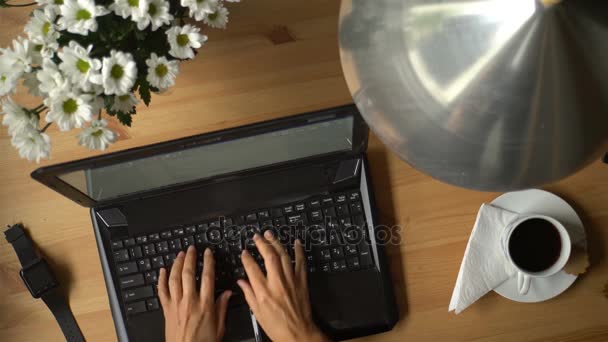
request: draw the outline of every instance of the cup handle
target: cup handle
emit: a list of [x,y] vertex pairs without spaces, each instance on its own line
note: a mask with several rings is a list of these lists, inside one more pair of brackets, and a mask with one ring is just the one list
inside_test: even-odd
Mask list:
[[517,276],[518,290],[520,294],[525,295],[528,293],[530,285],[530,280],[531,280],[529,276],[520,272],[518,272]]

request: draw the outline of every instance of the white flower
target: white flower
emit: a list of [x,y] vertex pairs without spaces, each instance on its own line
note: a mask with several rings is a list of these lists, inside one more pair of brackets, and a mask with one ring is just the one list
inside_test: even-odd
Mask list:
[[175,26],[166,31],[166,33],[170,46],[169,54],[180,59],[190,59],[194,57],[194,53],[192,48],[200,48],[207,39],[207,36],[199,34],[200,29],[188,24],[182,27]]
[[64,0],[36,0],[36,1],[40,6],[45,8],[58,14],[60,13],[60,6],[64,4]]
[[97,32],[98,24],[96,18],[110,12],[102,6],[96,6],[94,0],[64,0],[64,4],[60,5],[61,16],[58,21],[58,25],[61,30],[66,30],[71,33],[87,35],[89,31],[93,32]]
[[181,6],[189,8],[189,16],[193,18],[198,21],[201,21],[208,14],[213,13],[213,8],[218,4],[218,0],[180,0]]
[[105,94],[110,95],[122,95],[130,93],[137,77],[137,70],[136,65],[131,54],[113,50],[110,53],[110,57],[103,57],[102,75],[101,76]]
[[60,69],[71,82],[80,86],[83,90],[87,92],[91,90],[91,83],[94,81],[99,81],[100,70],[102,65],[100,60],[89,57],[90,52],[94,46],[90,45],[86,49],[74,41],[71,40],[68,47],[64,47],[62,52],[58,52],[58,55],[62,62],[59,66]]
[[138,22],[143,19],[148,12],[149,0],[115,0],[113,4],[109,6],[111,10],[113,10],[116,15],[120,16],[125,19],[131,17],[133,21]]
[[4,49],[0,48],[0,53],[2,53],[0,65],[1,64],[12,69],[15,78],[17,79],[21,77],[22,73],[31,71],[32,60],[29,52],[31,43],[30,41],[21,37],[19,37],[12,42],[13,48],[6,48]]
[[[71,86],[69,82],[59,70],[57,66],[53,61],[49,59],[44,59],[42,65],[42,69],[37,72],[36,76],[40,82],[39,89],[42,93],[47,94],[51,97],[60,92],[68,91]],[[47,106],[51,104],[48,102]]]
[[39,131],[39,130],[33,127],[29,127],[13,137],[11,141],[13,146],[17,148],[21,157],[30,161],[35,160],[38,164],[42,158],[48,158],[50,154],[50,139],[48,135]]
[[57,31],[54,23],[57,15],[53,10],[45,7],[44,9],[38,9],[34,10],[31,17],[24,30],[27,34],[30,40],[34,43],[40,45],[51,43],[55,43],[59,37],[59,32]]
[[15,136],[21,133],[29,127],[36,127],[38,123],[37,117],[29,113],[23,108],[17,104],[9,97],[2,101],[2,114],[4,114],[2,122],[3,126],[8,126],[8,131],[11,136]]
[[105,127],[107,126],[107,121],[103,119],[100,120],[95,120],[92,122],[90,127],[84,129],[78,136],[80,145],[85,146],[92,150],[105,150],[110,143],[114,143],[117,138],[117,133]]
[[220,4],[219,4],[214,7],[214,11],[203,18],[204,23],[214,28],[220,28],[225,29],[228,22],[228,15],[229,13],[227,9]]
[[0,96],[4,96],[8,94],[16,92],[17,78],[15,72],[6,64],[4,58],[0,56]]
[[55,122],[61,131],[66,131],[74,128],[78,128],[82,127],[84,123],[92,120],[93,116],[91,101],[91,96],[87,94],[79,94],[72,92],[62,92],[53,97],[50,98],[50,103],[49,110],[45,118],[47,122]]
[[152,53],[149,59],[145,60],[148,67],[146,80],[154,87],[162,91],[174,85],[176,77],[179,72],[179,66],[177,61],[168,61],[166,57],[159,57],[154,53]]
[[147,12],[142,19],[137,22],[139,30],[143,30],[149,26],[147,25],[151,25],[153,31],[155,31],[162,26],[170,24],[174,17],[169,13],[170,6],[168,1],[162,0],[150,0]]
[[113,103],[110,110],[126,113],[132,112],[133,108],[138,105],[140,101],[135,97],[133,93],[128,94],[119,96],[114,96]]
[[45,94],[40,91],[39,85],[40,87],[40,82],[37,77],[37,72],[30,72],[32,73],[28,73],[23,76],[24,82],[23,80],[23,85],[27,87],[29,92],[32,96],[39,97],[43,97],[44,95]]

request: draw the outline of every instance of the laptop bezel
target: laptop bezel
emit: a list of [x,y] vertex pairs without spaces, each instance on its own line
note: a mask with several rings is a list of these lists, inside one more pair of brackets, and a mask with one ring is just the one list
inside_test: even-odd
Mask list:
[[[339,158],[359,155],[367,149],[368,137],[368,128],[355,105],[352,104],[333,108],[305,113],[276,119],[182,138],[124,150],[102,155],[54,165],[39,168],[31,173],[32,178],[79,204],[86,207],[104,206],[116,202],[133,200],[139,198],[157,195],[166,192],[186,189],[206,183],[220,181],[246,174],[295,165],[299,163],[308,163],[313,160],[331,157]],[[252,168],[183,183],[176,184],[103,200],[96,201],[64,181],[58,176],[71,172],[87,169],[106,166],[138,159],[174,152],[185,149],[212,144],[224,141],[302,126],[316,122],[343,118],[353,116],[352,150],[348,151],[333,152],[299,159]]]

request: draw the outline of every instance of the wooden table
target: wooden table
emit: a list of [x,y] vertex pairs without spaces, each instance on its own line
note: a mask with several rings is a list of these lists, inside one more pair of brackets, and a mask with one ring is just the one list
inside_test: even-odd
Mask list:
[[[438,182],[416,171],[386,149],[372,135],[369,148],[369,156],[382,223],[403,226],[403,243],[388,250],[395,289],[402,317],[393,331],[365,340],[409,341],[608,341],[608,298],[602,293],[608,282],[608,167],[597,162],[574,176],[545,188],[563,197],[575,207],[586,225],[592,266],[570,289],[556,299],[537,304],[519,304],[490,293],[461,314],[448,313],[447,308],[465,247],[479,206],[499,195],[461,189]],[[341,72],[337,43],[338,1],[316,0],[299,1],[247,0],[232,7],[231,23],[226,31],[207,31],[210,39],[196,60],[184,64],[175,89],[164,95],[154,97],[150,108],[140,107],[132,129],[121,130],[121,139],[110,151],[122,149],[352,102]],[[110,341],[116,339],[88,211],[30,179],[29,173],[39,166],[20,159],[11,145],[5,129],[0,129],[0,223],[7,224],[22,221],[53,264],[82,330],[89,341]],[[19,265],[13,249],[0,238],[0,341],[60,341],[62,335],[51,314],[41,301],[33,300],[19,278]],[[76,131],[61,134],[53,128],[49,131],[53,142],[52,160],[40,163],[46,165],[94,155],[76,144]],[[0,46],[6,46],[21,30],[26,19],[26,10],[2,9],[0,13]],[[18,101],[33,104],[25,96],[17,96]]]

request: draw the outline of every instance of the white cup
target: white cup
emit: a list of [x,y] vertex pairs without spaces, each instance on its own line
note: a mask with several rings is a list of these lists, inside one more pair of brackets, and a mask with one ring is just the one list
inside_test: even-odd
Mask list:
[[[530,286],[531,279],[536,278],[549,277],[561,271],[565,266],[569,258],[571,251],[571,242],[569,234],[567,230],[560,222],[553,218],[544,215],[532,214],[523,214],[514,219],[508,224],[503,233],[501,239],[501,245],[506,258],[513,266],[517,271],[517,284],[519,293],[523,295],[528,293]],[[544,270],[537,272],[531,272],[523,269],[514,262],[509,249],[509,242],[515,229],[523,222],[534,218],[549,221],[560,235],[561,248],[559,256],[555,262],[551,266]],[[538,248],[543,248],[543,246],[538,246]]]

